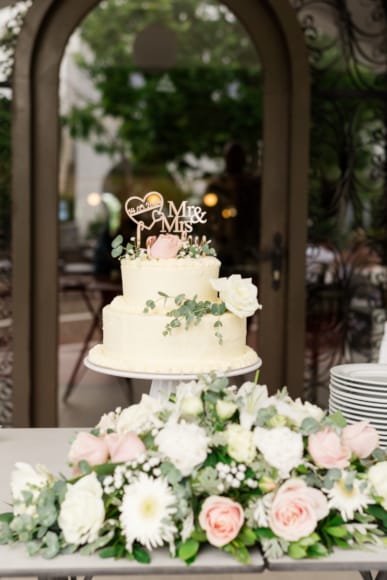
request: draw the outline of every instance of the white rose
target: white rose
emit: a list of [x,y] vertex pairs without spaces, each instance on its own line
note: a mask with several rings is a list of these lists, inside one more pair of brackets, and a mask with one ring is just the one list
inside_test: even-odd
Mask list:
[[204,430],[196,424],[176,423],[169,423],[157,435],[155,440],[160,452],[174,464],[181,472],[184,477],[190,475],[193,469],[205,461],[208,452],[209,440]]
[[253,315],[257,309],[262,308],[262,306],[258,303],[257,296],[258,291],[256,286],[252,282],[252,278],[243,278],[238,273],[227,278],[212,279],[211,282],[213,288],[219,292],[219,297],[225,304],[228,310],[241,318],[245,318]]
[[279,476],[283,478],[288,477],[292,469],[296,467],[302,462],[303,454],[303,440],[301,434],[293,432],[287,427],[279,427],[271,429],[256,427],[254,431],[254,442],[258,449],[262,454],[268,464],[278,469]]
[[150,429],[155,426],[161,426],[161,423],[157,416],[161,409],[161,403],[155,398],[151,397],[147,394],[143,394],[140,403],[131,406],[123,410],[117,421],[117,433],[126,433],[132,431],[138,434]]
[[259,409],[269,406],[271,402],[266,385],[258,385],[252,382],[245,382],[238,391],[237,398],[237,402],[240,413],[240,424],[246,429],[250,430],[255,423]]
[[94,471],[78,480],[75,484],[69,484],[67,488],[66,494],[61,506],[58,521],[59,527],[62,529],[66,542],[76,545],[80,545],[93,542],[96,539],[104,521],[105,513],[104,505],[102,497],[103,491],[95,473]]
[[368,479],[374,490],[376,495],[377,496],[382,498],[382,502],[381,504],[384,509],[387,510],[387,461],[383,461],[371,467],[368,472]]
[[182,416],[196,416],[200,414],[203,410],[203,404],[201,398],[192,396],[190,397],[186,397],[182,399],[180,406],[180,411]]
[[37,465],[34,469],[30,464],[22,462],[16,463],[11,475],[11,493],[14,504],[13,509],[15,515],[26,513],[30,515],[36,514],[36,507],[32,504],[26,504],[25,499],[25,493],[31,494],[32,503],[36,501],[42,489],[48,486],[53,482],[54,478],[43,465]]
[[227,443],[227,452],[232,458],[239,462],[250,464],[254,459],[256,455],[256,450],[254,442],[253,433],[237,424],[229,424],[226,431]]
[[237,408],[236,404],[234,402],[220,399],[218,399],[216,403],[216,412],[219,418],[223,420],[226,420],[232,417],[232,416],[235,412]]

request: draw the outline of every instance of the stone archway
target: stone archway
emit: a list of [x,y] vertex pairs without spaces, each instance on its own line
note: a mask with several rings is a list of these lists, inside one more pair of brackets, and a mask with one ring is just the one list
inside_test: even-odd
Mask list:
[[[39,0],[30,9],[19,37],[15,60],[14,79],[13,178],[13,271],[14,369],[14,426],[55,426],[57,422],[57,269],[58,246],[57,195],[59,145],[58,90],[60,64],[68,38],[87,13],[98,4],[100,0]],[[304,331],[304,268],[303,259],[306,231],[309,102],[308,69],[304,41],[293,11],[286,0],[225,0],[226,4],[244,25],[259,53],[264,72],[264,146],[262,197],[262,214],[272,217],[262,230],[261,246],[264,252],[270,251],[274,231],[279,231],[285,241],[287,269],[286,282],[278,292],[271,292],[271,263],[263,264],[260,296],[266,308],[273,312],[274,319],[263,321],[261,331],[262,342],[261,355],[269,372],[264,378],[276,386],[286,382],[295,395],[302,382]],[[269,335],[273,337],[270,345],[264,338]],[[273,336],[272,325],[278,330]]]

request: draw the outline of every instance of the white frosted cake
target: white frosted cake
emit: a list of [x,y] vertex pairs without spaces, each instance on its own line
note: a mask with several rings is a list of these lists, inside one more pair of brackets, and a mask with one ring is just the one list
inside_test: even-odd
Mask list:
[[[121,268],[123,295],[117,297],[103,309],[103,343],[92,348],[88,356],[92,363],[105,367],[127,371],[153,373],[197,373],[215,370],[229,370],[250,366],[258,360],[257,354],[246,344],[246,317],[258,307],[256,287],[248,280],[235,276],[233,281],[219,278],[220,261],[212,255],[201,255],[198,251],[195,258],[183,253],[171,258],[153,257],[149,249],[121,257]],[[230,310],[222,299],[222,291],[218,292],[217,284],[228,286],[228,294],[234,294],[237,301],[236,314]],[[158,242],[169,242],[177,236],[159,236]]]

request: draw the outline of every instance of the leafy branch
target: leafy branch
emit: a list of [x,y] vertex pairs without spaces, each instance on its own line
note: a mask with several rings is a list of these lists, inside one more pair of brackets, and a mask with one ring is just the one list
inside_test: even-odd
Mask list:
[[142,252],[141,248],[137,248],[132,242],[134,241],[134,238],[131,238],[131,242],[128,242],[125,247],[123,244],[123,237],[121,234],[115,237],[111,244],[112,247],[111,254],[113,258],[122,258],[126,255],[130,258],[134,259],[140,256]]
[[183,258],[187,256],[193,258],[197,258],[203,256],[212,256],[216,257],[216,250],[210,246],[211,242],[210,240],[203,243],[197,244],[193,243],[185,242],[182,247],[179,251],[177,257],[179,258]]
[[[219,329],[223,326],[220,318],[226,311],[226,306],[224,302],[198,301],[196,295],[191,299],[187,298],[185,294],[180,294],[174,297],[160,291],[158,291],[159,296],[164,299],[165,305],[168,300],[173,300],[176,307],[170,310],[165,314],[173,319],[165,326],[163,333],[164,336],[170,335],[174,329],[184,326],[187,331],[190,327],[198,325],[205,315],[212,315],[218,317],[214,324],[215,335],[218,340],[219,344],[223,344],[223,337]],[[156,307],[156,301],[152,300],[147,300],[143,313],[147,313]]]
[[[145,250],[141,248],[137,248],[134,243],[135,239],[133,236],[125,246],[123,236],[120,234],[115,237],[111,243],[112,250],[111,251],[112,258],[120,258],[127,256],[132,259],[134,259],[145,253]],[[216,251],[214,248],[210,247],[211,241],[207,241],[199,244],[195,243],[191,243],[187,241],[183,243],[182,247],[177,254],[177,258],[186,258],[184,257],[198,258],[204,256],[212,256],[216,257]]]

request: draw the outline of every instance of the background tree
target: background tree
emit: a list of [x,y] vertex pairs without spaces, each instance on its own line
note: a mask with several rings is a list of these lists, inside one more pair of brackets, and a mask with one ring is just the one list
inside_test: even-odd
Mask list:
[[[137,0],[122,3],[117,0],[106,0],[90,13],[80,27],[80,36],[89,51],[77,55],[77,63],[83,69],[99,92],[100,100],[74,106],[65,119],[73,136],[87,139],[93,136],[96,150],[130,156],[137,171],[174,160],[182,170],[187,164],[185,154],[189,152],[198,157],[205,154],[211,157],[219,157],[226,142],[232,139],[241,141],[247,150],[250,164],[256,165],[262,124],[262,102],[261,79],[258,57],[245,32],[230,11],[217,3],[199,2],[195,0],[158,0],[147,2]],[[175,66],[167,70],[140,70],[133,61],[133,48],[136,38],[142,31],[155,22],[161,23],[175,35],[177,47]],[[107,117],[118,121],[117,134],[111,140],[104,129],[104,121]]]

